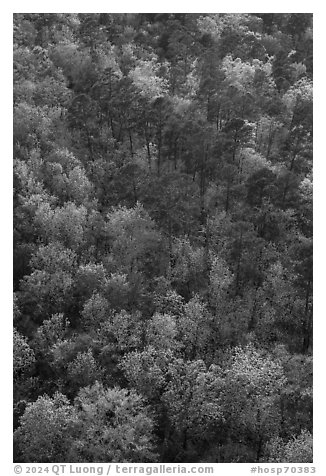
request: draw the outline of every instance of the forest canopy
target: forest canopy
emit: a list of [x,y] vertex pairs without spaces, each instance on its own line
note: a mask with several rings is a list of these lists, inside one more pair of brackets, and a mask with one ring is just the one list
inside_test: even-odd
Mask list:
[[13,20],[14,42],[13,60],[14,250],[14,457],[17,462],[88,462],[171,463],[312,462],[312,167],[313,45],[312,14],[295,13],[205,14],[15,13]]

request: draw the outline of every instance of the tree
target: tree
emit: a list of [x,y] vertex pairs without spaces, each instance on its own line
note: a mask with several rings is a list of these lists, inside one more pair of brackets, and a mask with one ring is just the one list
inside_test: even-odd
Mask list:
[[115,313],[111,313],[105,321],[101,323],[99,330],[100,338],[103,346],[111,344],[113,348],[115,348],[118,353],[129,351],[139,347],[143,339],[143,325],[141,313],[130,314],[123,310]]
[[[216,437],[220,425],[224,418],[219,397],[221,382],[219,375],[212,369],[207,370],[206,366],[202,360],[186,361],[178,359],[170,362],[168,373],[168,383],[162,397],[168,418],[167,427],[165,435],[167,440],[165,444],[175,459],[186,458],[197,459],[199,454],[211,439]],[[175,448],[169,448],[170,440],[174,442]]]
[[91,349],[87,350],[89,351],[83,353],[79,352],[78,353],[74,360],[69,363],[67,367],[67,381],[70,394],[75,392],[74,391],[86,386],[91,385],[101,378],[101,370],[98,365],[92,353]]
[[25,337],[20,334],[16,329],[14,329],[13,352],[13,369],[15,378],[16,378],[23,374],[31,368],[35,361],[35,356],[33,350],[29,345]]
[[109,312],[109,306],[107,301],[102,295],[97,293],[93,293],[89,300],[85,302],[81,315],[82,323],[84,328],[88,329],[92,329],[96,328],[103,322],[107,319]]
[[117,388],[105,389],[100,383],[96,383],[92,386],[81,389],[75,400],[75,406],[78,417],[78,435],[71,449],[71,458],[80,462],[152,462],[156,460],[153,432],[154,425],[148,410],[141,397],[135,392]]
[[128,273],[141,271],[151,256],[154,256],[160,242],[160,238],[158,233],[155,229],[155,225],[142,205],[138,202],[135,207],[131,209],[124,207],[118,207],[108,214],[107,232],[112,241],[112,253],[114,254],[116,263],[119,271],[124,271]]
[[72,443],[74,428],[76,424],[76,414],[75,410],[69,403],[68,399],[60,393],[56,393],[52,398],[46,395],[38,398],[35,402],[27,404],[26,410],[21,418],[21,422],[20,426],[15,432],[14,437],[20,451],[23,461],[34,463],[39,462],[44,463],[69,461],[69,449]]
[[147,398],[157,400],[162,393],[167,381],[167,375],[169,362],[174,359],[171,350],[157,350],[152,346],[148,346],[142,351],[134,351],[127,354],[121,361],[120,366],[131,386],[135,388],[137,392],[143,395]]
[[312,428],[312,354],[313,335],[312,210],[313,93],[312,56],[312,14],[195,13],[131,14],[90,13],[60,14],[19,13],[13,17],[14,287],[14,402],[15,458],[19,461],[55,461],[196,462],[311,461]]
[[171,280],[181,294],[190,297],[192,293],[198,292],[202,288],[205,283],[205,253],[204,248],[192,246],[188,238],[176,238],[172,246],[171,255],[172,262],[173,264],[171,268]]
[[311,463],[313,460],[313,454],[312,437],[311,433],[303,429],[300,434],[296,437],[292,438],[292,440],[285,442],[280,438],[276,438],[270,441],[267,446],[267,450],[269,455],[268,461],[273,463],[277,462],[288,463]]
[[61,204],[71,201],[77,205],[88,205],[91,196],[93,191],[93,187],[87,176],[84,168],[80,161],[71,153],[66,149],[57,149],[49,154],[44,162],[40,167],[41,176],[44,184],[53,194],[59,198]]
[[96,264],[98,263],[88,262],[90,263],[80,264],[76,272],[74,283],[74,293],[79,302],[86,305],[86,302],[90,300],[94,294],[98,294],[102,291],[107,274],[106,270],[103,263]]
[[42,325],[38,327],[34,340],[34,348],[44,356],[51,350],[52,346],[63,340],[67,333],[67,329],[70,323],[67,319],[65,319],[63,314],[53,314],[50,319],[43,321]]
[[73,283],[73,275],[76,261],[76,254],[71,250],[58,243],[55,242],[50,244],[40,246],[38,250],[32,258],[30,262],[32,273],[24,277],[19,294],[19,301],[26,314],[32,316],[34,321],[40,322],[55,313],[65,312],[69,307],[71,300],[71,294]]
[[73,250],[80,248],[84,240],[84,232],[86,225],[87,210],[84,205],[78,207],[72,202],[66,202],[63,207],[57,207],[53,209],[47,204],[41,205],[35,214],[35,222],[39,227],[41,236],[46,243],[56,241]]
[[185,356],[190,359],[201,358],[207,355],[208,349],[210,342],[210,335],[212,331],[212,324],[213,320],[205,304],[197,294],[184,306],[183,312],[177,322],[177,326],[181,341],[183,345]]
[[263,453],[264,443],[271,437],[279,434],[281,414],[280,405],[280,395],[286,381],[281,364],[258,352],[253,346],[249,345],[245,348],[235,348],[228,367],[225,369],[223,387],[220,396],[221,405],[227,427],[227,432],[232,439],[244,443],[252,453],[249,457],[259,461]]
[[174,351],[178,349],[179,345],[177,341],[178,328],[177,327],[176,319],[172,316],[168,314],[163,314],[155,313],[148,323],[147,322],[146,337],[147,345],[153,346],[157,350],[170,350]]

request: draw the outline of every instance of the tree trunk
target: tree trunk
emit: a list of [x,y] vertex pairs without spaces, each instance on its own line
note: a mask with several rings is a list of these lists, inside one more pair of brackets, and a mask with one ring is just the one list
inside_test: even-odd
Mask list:
[[311,344],[312,332],[312,310],[309,304],[310,304],[311,284],[311,279],[309,279],[307,283],[306,293],[305,306],[305,313],[304,332],[302,348],[304,354],[305,353],[309,350]]

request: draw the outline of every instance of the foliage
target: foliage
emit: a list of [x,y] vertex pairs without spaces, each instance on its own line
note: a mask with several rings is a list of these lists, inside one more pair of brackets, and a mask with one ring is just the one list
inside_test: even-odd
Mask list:
[[26,372],[32,366],[35,361],[34,353],[27,342],[25,337],[20,334],[16,329],[14,329],[13,340],[13,369],[15,377],[20,374]]
[[313,460],[313,454],[312,437],[311,433],[305,430],[301,430],[303,431],[296,437],[292,438],[292,440],[285,442],[279,437],[275,439],[271,440],[268,446],[269,457],[268,462],[297,463],[311,463]]
[[87,387],[81,390],[76,398],[75,403],[78,414],[78,436],[72,447],[72,459],[82,462],[151,462],[155,458],[153,436],[153,422],[143,401],[135,392],[117,388],[105,389],[100,383],[96,383],[91,387]]
[[195,13],[20,13],[14,15],[13,68],[14,240],[14,397],[15,461],[137,462],[310,462],[312,457],[313,203],[313,42],[311,14]]
[[54,461],[59,462],[69,461],[68,453],[72,438],[73,429],[76,422],[76,415],[67,398],[63,394],[57,393],[52,398],[46,395],[38,398],[36,401],[27,405],[25,412],[21,419],[21,424],[15,433],[15,438],[25,462],[40,462],[45,463]]

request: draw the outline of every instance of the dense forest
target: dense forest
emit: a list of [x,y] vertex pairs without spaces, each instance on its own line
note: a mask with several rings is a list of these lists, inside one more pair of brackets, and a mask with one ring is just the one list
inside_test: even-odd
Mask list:
[[14,162],[14,457],[17,462],[213,462],[312,462],[312,14],[49,14],[14,14],[13,96],[14,118],[13,148]]

